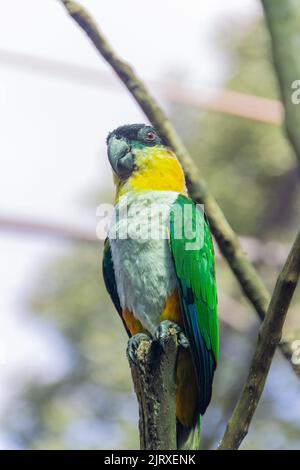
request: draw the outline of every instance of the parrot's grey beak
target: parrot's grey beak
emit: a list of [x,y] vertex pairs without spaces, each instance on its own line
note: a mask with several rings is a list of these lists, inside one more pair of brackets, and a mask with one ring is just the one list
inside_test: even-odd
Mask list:
[[116,174],[122,179],[127,178],[132,172],[134,168],[134,158],[129,145],[125,140],[119,139],[113,136],[109,139],[108,146],[108,157],[111,165]]

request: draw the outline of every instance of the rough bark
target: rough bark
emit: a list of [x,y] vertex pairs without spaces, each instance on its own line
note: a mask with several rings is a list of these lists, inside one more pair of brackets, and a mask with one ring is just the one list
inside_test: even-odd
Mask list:
[[135,351],[134,361],[128,356],[130,366],[134,385],[135,392],[137,396],[139,407],[139,422],[140,444],[140,449],[157,450],[176,450],[176,413],[175,402],[176,394],[175,371],[177,352],[177,333],[175,329],[170,328],[169,333],[164,339],[163,345],[150,339],[141,338]]

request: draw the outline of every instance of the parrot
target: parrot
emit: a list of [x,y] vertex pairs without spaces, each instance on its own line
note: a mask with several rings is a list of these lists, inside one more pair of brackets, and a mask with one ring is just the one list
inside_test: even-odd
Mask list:
[[188,196],[184,172],[178,159],[167,143],[152,126],[145,124],[129,124],[121,126],[109,133],[107,140],[107,155],[113,174],[115,189],[114,213],[104,245],[102,267],[105,286],[128,334],[128,355],[132,357],[140,340],[145,335],[159,342],[171,325],[176,329],[179,346],[176,364],[176,436],[178,449],[199,449],[202,418],[211,400],[213,379],[219,356],[219,338],[217,308],[217,293],[214,250],[209,224],[203,208]]

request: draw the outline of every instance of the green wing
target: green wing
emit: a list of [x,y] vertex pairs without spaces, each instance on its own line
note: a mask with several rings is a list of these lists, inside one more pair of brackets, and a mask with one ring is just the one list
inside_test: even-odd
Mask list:
[[170,216],[170,245],[177,277],[181,300],[181,306],[185,330],[189,343],[197,375],[199,390],[199,412],[203,415],[211,399],[213,376],[217,364],[219,351],[219,341],[217,311],[217,292],[215,276],[214,251],[210,231],[207,220],[200,207],[191,200],[183,196],[179,195],[172,208]]
[[128,334],[130,337],[130,334],[123,319],[122,314],[122,308],[120,304],[119,295],[118,295],[114,269],[111,251],[110,244],[107,238],[104,243],[103,259],[102,266],[103,277],[105,284],[107,290],[111,298],[113,303],[121,318]]

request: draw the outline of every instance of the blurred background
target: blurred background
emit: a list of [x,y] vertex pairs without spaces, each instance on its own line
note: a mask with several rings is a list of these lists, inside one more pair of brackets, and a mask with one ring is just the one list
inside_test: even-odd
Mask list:
[[[90,448],[133,449],[138,447],[137,406],[125,353],[127,336],[105,290],[101,274],[102,242],[96,238],[96,208],[100,203],[113,201],[112,177],[105,153],[105,139],[108,132],[122,123],[144,122],[145,118],[121,84],[56,0],[0,0],[0,153],[1,157],[0,198],[0,449],[81,449]],[[299,173],[294,156],[280,128],[282,113],[270,56],[270,44],[259,0],[195,1],[155,0],[142,7],[138,0],[108,0],[100,2],[82,0],[113,45],[147,83],[174,123],[236,232],[240,235],[246,251],[271,290],[298,227],[300,211]],[[217,257],[221,341],[221,360],[216,375],[212,403],[204,419],[202,448],[214,448],[220,440],[245,378],[255,343],[259,325],[252,307],[243,299],[239,288],[226,263]],[[243,449],[300,449],[300,384],[284,359],[277,354]],[[287,327],[300,333],[299,287],[287,318]]]

